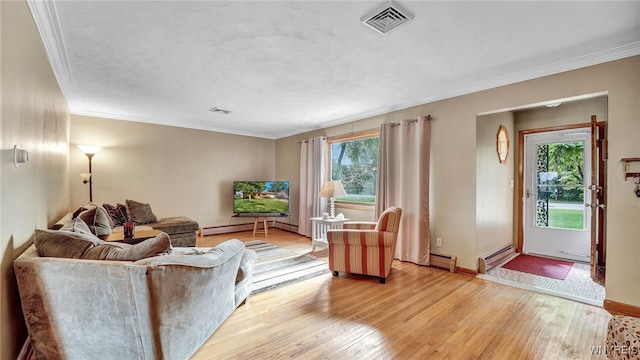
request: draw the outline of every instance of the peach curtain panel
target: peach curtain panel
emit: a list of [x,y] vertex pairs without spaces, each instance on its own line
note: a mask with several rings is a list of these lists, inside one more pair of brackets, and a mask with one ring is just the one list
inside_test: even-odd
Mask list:
[[310,237],[312,235],[310,218],[320,216],[322,211],[326,211],[327,205],[327,200],[318,196],[323,183],[326,179],[327,174],[326,167],[327,141],[326,137],[320,136],[301,142],[299,207],[298,234]]
[[379,144],[378,173],[376,193],[377,198],[375,210],[377,217],[386,209],[392,206],[397,206],[403,210],[395,253],[395,258],[421,265],[429,265],[430,240],[429,221],[429,185],[431,116],[425,116],[417,119],[405,120],[399,123],[386,123],[381,125]]

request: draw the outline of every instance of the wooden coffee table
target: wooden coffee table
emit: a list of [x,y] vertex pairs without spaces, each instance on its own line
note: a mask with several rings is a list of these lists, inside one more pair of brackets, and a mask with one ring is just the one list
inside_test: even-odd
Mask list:
[[107,241],[121,242],[129,244],[135,244],[143,241],[147,239],[155,237],[163,232],[159,230],[135,230],[134,237],[130,238],[124,238],[124,232],[119,232],[113,233],[109,235],[103,236],[101,238],[102,240]]

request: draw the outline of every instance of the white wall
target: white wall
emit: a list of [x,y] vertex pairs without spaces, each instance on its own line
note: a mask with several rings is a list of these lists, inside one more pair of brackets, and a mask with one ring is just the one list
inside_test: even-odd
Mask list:
[[382,122],[396,121],[428,114],[433,115],[431,154],[431,247],[435,250],[435,238],[443,238],[442,253],[458,256],[458,266],[473,270],[477,269],[478,252],[476,247],[477,229],[477,158],[476,129],[477,115],[547,101],[597,93],[608,92],[608,132],[610,161],[608,169],[607,256],[606,295],[608,300],[640,306],[640,288],[634,285],[640,283],[640,262],[636,260],[640,250],[640,202],[632,193],[633,184],[622,179],[622,170],[617,158],[640,156],[640,120],[640,56],[589,67],[435,102],[358,121],[348,124],[277,140],[277,175],[298,182],[299,172],[299,147],[297,141],[317,135],[333,136],[376,127]]
[[[591,115],[596,115],[598,121],[607,121],[607,95],[588,99],[563,103],[556,107],[539,107],[527,110],[517,111],[514,114],[516,131],[566,125],[590,123]],[[516,144],[518,139],[516,135]]]
[[102,146],[102,150],[94,156],[92,163],[94,176],[93,193],[94,203],[124,203],[126,198],[150,204],[157,217],[188,216],[199,221],[201,227],[216,226],[252,222],[245,218],[232,218],[232,180],[275,180],[275,141],[266,139],[134,122],[73,115],[71,122],[71,164],[69,176],[71,187],[71,206],[76,207],[89,201],[89,186],[82,183],[79,174],[88,171],[88,158],[74,145],[83,144]]
[[[160,216],[185,215],[201,218],[204,226],[230,223],[231,198],[224,193],[233,178],[267,176],[292,181],[292,223],[297,224],[297,193],[299,178],[299,141],[318,135],[335,136],[379,127],[381,123],[431,114],[434,118],[432,128],[431,219],[432,240],[439,236],[445,240],[441,252],[457,255],[460,267],[475,269],[477,261],[477,141],[476,114],[549,100],[608,91],[608,135],[609,143],[607,256],[606,299],[640,307],[640,220],[640,200],[633,195],[633,182],[623,180],[620,157],[640,157],[640,56],[630,58],[427,104],[275,141],[93,118],[74,117],[72,124],[74,131],[72,143],[92,143],[106,148],[95,157],[95,200],[115,202],[128,196],[149,201]],[[80,182],[78,173],[86,171],[87,158],[73,146],[69,147],[69,112],[50,67],[40,39],[25,3],[21,1],[1,1],[0,6],[0,99],[1,103],[0,226],[1,277],[0,286],[0,359],[14,359],[26,335],[11,261],[28,245],[34,229],[46,227],[68,211],[70,199],[74,206],[87,201],[88,188]],[[17,143],[31,151],[31,162],[19,168],[12,167],[12,146]],[[366,211],[353,214],[367,220]]]
[[[0,79],[1,122],[0,207],[0,251],[1,265],[0,288],[0,359],[14,359],[26,338],[26,329],[22,315],[12,261],[29,245],[35,228],[45,228],[67,211],[69,202],[68,155],[69,111],[50,66],[26,3],[21,1],[1,1],[0,5],[1,63]],[[30,161],[16,169],[13,163],[13,147],[17,143],[30,152]]]
[[[513,169],[518,157],[514,152],[514,124],[513,113],[509,112],[495,114],[478,117],[477,122],[476,144],[477,150],[476,171],[476,253],[480,255],[487,254],[505,245],[514,243],[513,234],[513,219],[514,209],[513,205],[514,187]],[[509,146],[508,155],[504,163],[500,163],[497,156],[496,141],[498,129],[501,125],[506,127],[509,139]]]

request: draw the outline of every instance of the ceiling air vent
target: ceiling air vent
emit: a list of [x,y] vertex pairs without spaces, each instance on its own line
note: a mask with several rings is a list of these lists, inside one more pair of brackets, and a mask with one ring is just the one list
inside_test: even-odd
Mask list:
[[378,32],[384,34],[404,23],[413,19],[414,15],[410,13],[394,1],[390,1],[390,2],[376,9],[367,15],[361,18],[361,22]]

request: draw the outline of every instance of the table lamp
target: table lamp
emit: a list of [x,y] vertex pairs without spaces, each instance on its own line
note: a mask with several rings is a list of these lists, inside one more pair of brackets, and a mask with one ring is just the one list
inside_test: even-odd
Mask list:
[[341,196],[345,196],[347,195],[340,181],[336,180],[335,181],[329,180],[330,181],[325,181],[319,193],[319,197],[326,197],[330,198],[330,218],[335,218],[335,197]]

